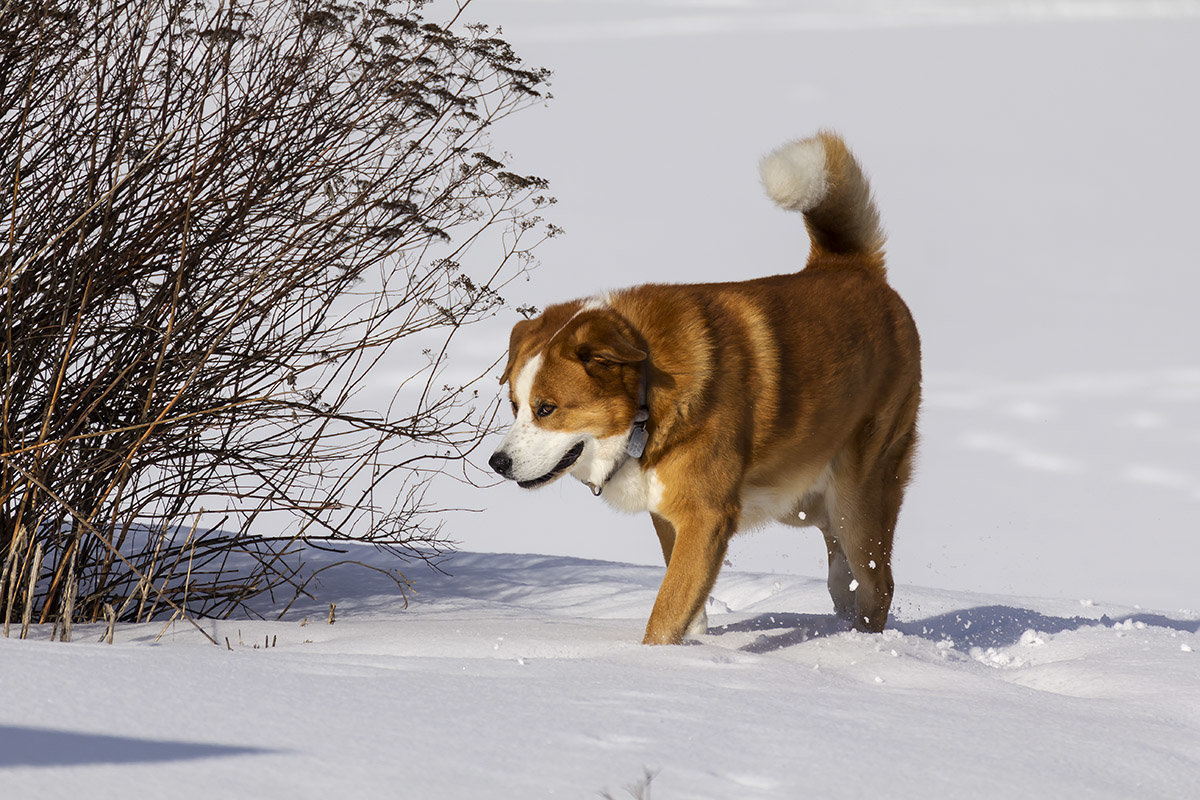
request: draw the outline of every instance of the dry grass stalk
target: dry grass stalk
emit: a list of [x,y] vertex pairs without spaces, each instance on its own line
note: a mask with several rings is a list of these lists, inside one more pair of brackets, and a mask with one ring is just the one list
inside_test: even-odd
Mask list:
[[77,592],[77,580],[75,576],[75,556],[73,552],[67,570],[67,584],[63,596],[63,603],[60,617],[62,622],[61,642],[70,642],[72,637],[72,626],[74,618],[74,608]]
[[[134,619],[135,623],[142,621],[146,602],[149,596],[162,547],[166,540],[166,536],[159,536],[144,577],[138,583],[139,604]],[[189,534],[189,537],[194,534],[194,528]]]
[[20,569],[20,562],[18,557],[25,545],[26,533],[24,526],[18,526],[15,534],[10,544],[4,563],[3,573],[0,585],[3,589],[0,593],[0,602],[3,602],[3,634],[6,639],[10,636],[10,622],[19,583],[18,576]]
[[170,617],[160,630],[153,640],[154,644],[158,642],[166,632],[176,621],[180,617],[180,613],[177,611]]
[[106,624],[106,627],[99,641],[113,644],[115,631],[115,627],[117,620],[117,613],[111,604],[105,603],[103,609],[103,613]]
[[20,639],[26,639],[28,634],[32,619],[34,591],[40,576],[44,555],[42,542],[38,541],[36,545],[27,583],[27,593],[24,606]]
[[[643,777],[639,780],[624,787],[626,791],[632,800],[651,800],[650,790],[652,782],[658,776],[658,770],[652,770],[643,767]],[[606,800],[616,800],[610,792],[604,791],[600,796]]]

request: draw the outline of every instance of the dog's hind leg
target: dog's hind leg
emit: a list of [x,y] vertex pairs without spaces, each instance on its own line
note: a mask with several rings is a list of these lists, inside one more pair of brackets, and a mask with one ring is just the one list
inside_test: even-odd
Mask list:
[[826,526],[822,528],[828,555],[828,573],[827,586],[837,615],[849,622],[853,622],[856,615],[855,579],[847,558],[838,540]]
[[778,520],[793,527],[817,526],[822,532],[827,549],[828,563],[827,587],[838,616],[850,623],[854,620],[856,609],[855,591],[852,586],[855,579],[847,558],[834,530],[830,524],[829,505],[822,490],[803,496],[793,511]]
[[824,530],[829,556],[829,588],[837,613],[851,622],[859,630],[881,632],[886,624],[894,588],[890,563],[892,540],[892,531],[885,526],[881,492],[869,485],[847,486],[836,481],[832,487],[831,518],[828,528]]
[[[651,512],[652,521],[662,549],[665,564],[669,567],[676,537],[674,526],[664,518]],[[686,630],[686,634],[696,635],[707,634],[708,630],[708,622],[706,608],[702,605],[699,611],[691,621]]]
[[829,524],[823,529],[830,552],[830,591],[839,612],[844,614],[845,592],[835,592],[835,568],[844,575],[834,543],[852,576],[854,589],[854,607],[851,621],[857,629],[879,632],[885,627],[894,590],[891,563],[893,539],[905,488],[910,477],[916,437],[915,428],[910,428],[895,439],[871,464],[847,455],[837,470],[827,493]]

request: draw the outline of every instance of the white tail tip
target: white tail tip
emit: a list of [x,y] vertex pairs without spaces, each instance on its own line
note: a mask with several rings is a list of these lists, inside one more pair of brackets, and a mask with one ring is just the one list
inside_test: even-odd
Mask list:
[[759,166],[761,180],[768,194],[777,205],[789,210],[806,212],[816,207],[824,198],[828,191],[829,184],[824,143],[818,136],[792,142],[777,149],[762,159]]

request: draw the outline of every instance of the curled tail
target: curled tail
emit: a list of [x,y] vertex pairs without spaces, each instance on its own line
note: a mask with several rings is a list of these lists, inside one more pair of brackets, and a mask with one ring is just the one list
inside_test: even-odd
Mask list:
[[782,208],[803,213],[811,242],[809,266],[832,260],[844,265],[848,259],[884,276],[884,235],[868,181],[860,166],[839,135],[829,131],[822,131],[812,137],[788,143],[766,156],[760,163],[760,176],[769,196]]

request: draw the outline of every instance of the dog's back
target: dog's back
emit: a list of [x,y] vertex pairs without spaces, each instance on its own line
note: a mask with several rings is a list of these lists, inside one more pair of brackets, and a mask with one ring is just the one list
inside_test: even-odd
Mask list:
[[908,308],[886,282],[883,247],[885,240],[865,176],[841,139],[832,133],[788,144],[762,160],[761,172],[767,192],[782,208],[802,212],[812,242],[807,266],[799,272],[737,282],[684,285],[645,285],[609,295],[609,305],[632,323],[651,344],[653,372],[672,377],[666,390],[681,413],[660,417],[652,446],[663,451],[716,425],[740,432],[735,464],[727,469],[745,474],[740,529],[773,519],[798,520],[798,510],[779,508],[782,497],[818,482],[828,467],[845,468],[847,445],[858,444],[857,460],[876,462],[885,450],[913,432],[920,387],[919,338]]

